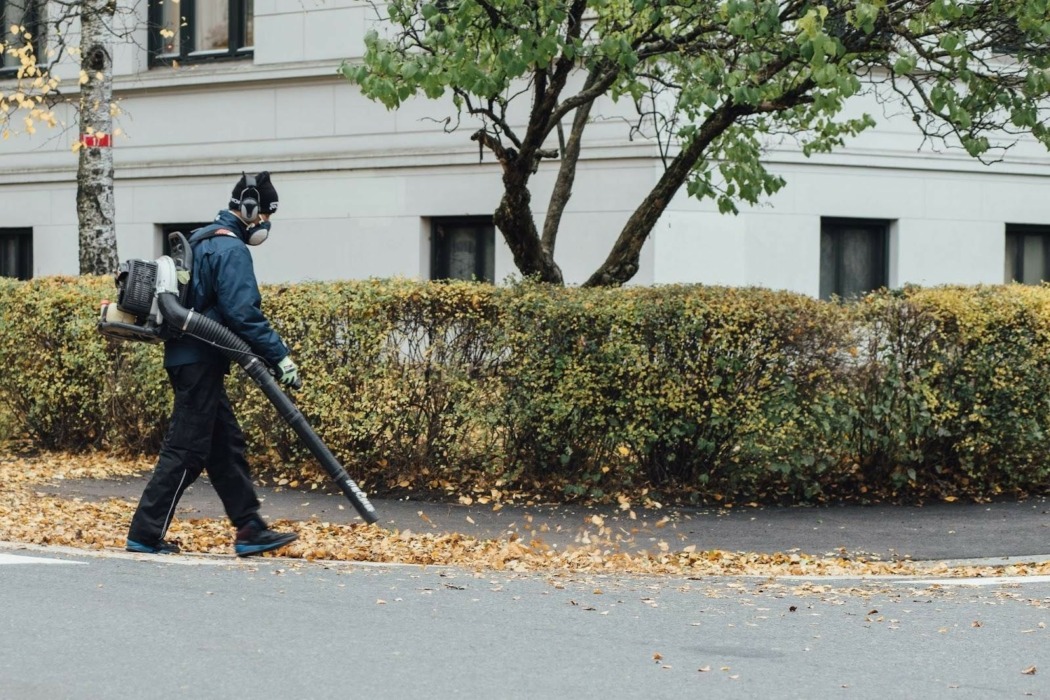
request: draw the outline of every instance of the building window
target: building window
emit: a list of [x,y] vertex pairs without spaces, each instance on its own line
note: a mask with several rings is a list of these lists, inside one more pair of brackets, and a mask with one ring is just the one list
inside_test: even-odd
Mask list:
[[[22,66],[22,51],[26,44],[26,33],[31,37],[32,49],[37,60],[41,60],[44,34],[43,9],[43,0],[0,0],[0,43],[2,47],[0,58],[0,77],[10,77]],[[12,32],[12,27],[18,31]]]
[[1010,56],[1020,59],[1026,59],[1045,51],[1044,47],[1029,39],[1019,25],[1018,18],[1004,17],[997,17],[997,21],[986,26],[983,31],[985,35],[984,40],[994,54],[998,54],[1002,56]]
[[842,298],[853,298],[888,285],[888,262],[889,222],[859,219],[840,219],[826,218],[821,220],[820,283],[820,299],[829,299],[834,296]]
[[1006,230],[1005,282],[1019,282],[1025,284],[1038,284],[1043,281],[1050,281],[1050,226],[1024,225],[1007,224]]
[[444,218],[432,220],[431,241],[431,279],[441,279],[479,280],[492,283],[494,279],[495,228],[490,217],[472,217],[468,218]]
[[198,61],[250,57],[254,43],[254,0],[149,0],[149,49],[151,65],[165,65]]
[[215,223],[211,221],[207,222],[163,224],[158,226],[160,238],[160,255],[170,255],[171,249],[169,239],[169,235],[173,232],[181,232],[188,240],[191,236],[192,232],[202,227]]
[[29,280],[32,276],[33,263],[32,256],[32,229],[24,228],[0,228],[0,277],[11,277],[23,280]]

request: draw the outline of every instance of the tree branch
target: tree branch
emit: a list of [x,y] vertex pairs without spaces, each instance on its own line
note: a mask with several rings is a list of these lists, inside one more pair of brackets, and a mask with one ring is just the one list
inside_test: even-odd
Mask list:
[[[594,101],[582,104],[576,111],[569,138],[563,148],[562,159],[557,178],[552,192],[541,240],[543,249],[553,257],[558,233],[564,211],[571,196],[578,162],[581,150],[583,133],[588,123],[591,109]],[[588,77],[588,81],[593,80],[593,74]]]

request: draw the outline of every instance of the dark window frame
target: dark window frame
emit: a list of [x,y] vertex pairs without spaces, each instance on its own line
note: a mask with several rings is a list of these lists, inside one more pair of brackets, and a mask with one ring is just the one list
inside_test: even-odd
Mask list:
[[[252,0],[228,0],[228,43],[226,51],[211,51],[200,53],[195,53],[193,29],[196,21],[196,0],[182,0],[179,4],[185,27],[179,34],[179,53],[165,54],[161,52],[166,40],[161,35],[163,12],[162,4],[172,0],[149,0],[148,11],[148,51],[150,67],[169,66],[176,62],[183,64],[250,59],[254,53],[254,45],[241,45],[247,38],[248,8]],[[254,17],[254,6],[251,13]]]
[[[38,67],[43,71],[46,67],[44,54],[46,47],[45,40],[47,32],[43,14],[44,5],[46,0],[25,0],[28,4],[28,22],[24,18],[22,25],[27,27],[33,35],[32,44]],[[9,36],[8,31],[11,23],[7,20],[6,13],[7,6],[12,0],[0,0],[0,39],[5,39]],[[0,60],[0,81],[16,77],[20,66],[4,66],[2,57]]]
[[168,239],[169,234],[176,231],[182,232],[188,240],[193,231],[204,226],[211,224],[214,221],[207,221],[205,222],[175,223],[157,224],[160,236],[161,244],[161,255],[170,255],[170,243]]
[[[489,278],[485,270],[487,257],[491,254],[494,260],[495,250],[495,226],[491,216],[460,216],[456,217],[433,217],[430,222],[430,280],[450,280],[449,271],[451,261],[447,247],[442,244],[443,228],[465,227],[476,228],[475,235],[476,250],[480,252],[476,255],[474,263],[474,279],[492,284],[495,280]],[[496,272],[492,269],[493,278]]]
[[992,53],[1001,56],[1021,59],[1038,52],[1042,50],[1040,46],[1031,43],[1019,26],[1016,18],[1001,18],[997,25],[986,30],[985,41],[989,42]]
[[[1008,283],[1015,282],[1021,284],[1035,285],[1045,281],[1050,281],[1050,224],[1043,225],[1037,224],[1015,224],[1007,223],[1005,227],[1004,238],[1005,247],[1009,250],[1011,238],[1019,239],[1018,244],[1014,244],[1014,258],[1012,262],[1010,279],[1004,281]],[[1044,238],[1043,250],[1044,254],[1043,269],[1047,279],[1036,282],[1024,282],[1024,250],[1023,239],[1029,236],[1039,236]]]
[[[26,227],[14,227],[12,228],[0,228],[0,277],[12,277],[22,280],[32,279],[33,273],[33,229]],[[16,241],[17,259],[14,263],[15,269],[15,275],[8,275],[4,273],[8,263],[5,254],[8,241],[13,239]]]
[[[883,219],[840,217],[822,217],[820,229],[821,241],[821,250],[823,250],[823,241],[826,234],[834,235],[846,227],[866,229],[873,235],[880,238],[876,245],[877,258],[872,266],[876,271],[877,284],[870,291],[889,286],[890,232],[892,221]],[[834,276],[830,295],[842,298],[843,282],[843,263],[844,247],[840,244],[835,247]],[[823,264],[819,269],[820,278],[820,298],[824,299],[831,298],[823,293],[824,286]]]

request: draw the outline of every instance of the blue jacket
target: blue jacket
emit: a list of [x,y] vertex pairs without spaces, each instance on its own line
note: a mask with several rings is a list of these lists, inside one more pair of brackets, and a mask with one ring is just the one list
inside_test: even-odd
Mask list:
[[[229,210],[219,212],[213,224],[197,230],[190,239],[194,254],[191,284],[186,305],[227,327],[251,346],[252,350],[274,366],[290,353],[261,311],[261,298],[250,252],[245,242],[248,227]],[[184,336],[165,343],[164,367],[171,367],[202,362],[230,364],[218,349],[194,338]],[[221,234],[194,244],[194,240],[214,231]]]

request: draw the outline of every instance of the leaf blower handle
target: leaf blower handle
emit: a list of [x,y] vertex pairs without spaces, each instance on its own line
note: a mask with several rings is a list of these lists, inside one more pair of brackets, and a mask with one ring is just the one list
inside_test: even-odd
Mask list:
[[298,368],[288,355],[278,363],[275,375],[279,382],[283,385],[296,390],[301,389],[302,383],[298,373]]

